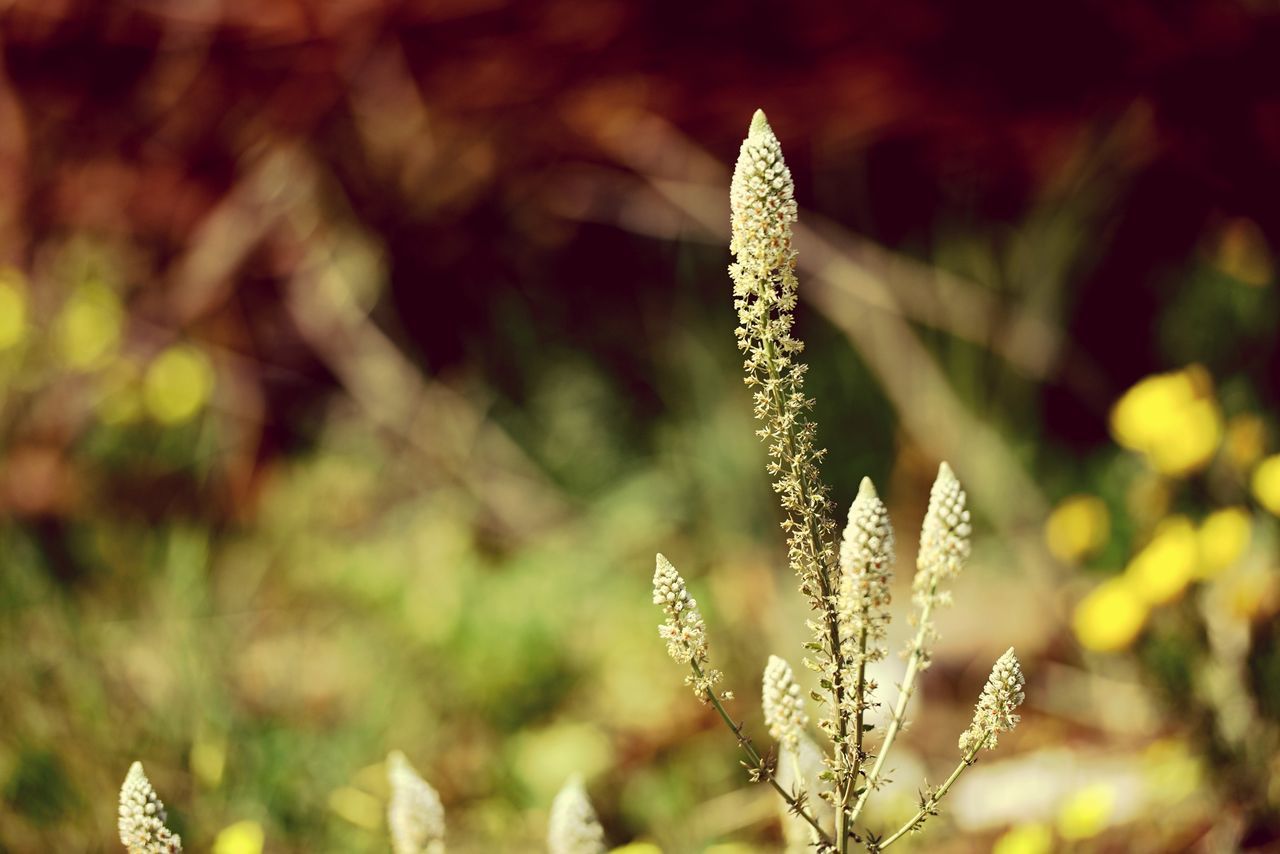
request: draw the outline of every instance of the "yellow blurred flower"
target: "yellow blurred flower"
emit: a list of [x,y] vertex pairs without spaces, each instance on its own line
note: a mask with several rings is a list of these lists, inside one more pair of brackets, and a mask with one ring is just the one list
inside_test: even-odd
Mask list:
[[10,269],[0,269],[0,350],[5,350],[22,342],[26,335],[27,325],[27,300],[22,278],[17,271]]
[[662,849],[658,846],[652,843],[644,842],[634,842],[617,848],[611,849],[610,854],[663,854]]
[[264,846],[264,831],[257,821],[247,820],[235,823],[223,829],[216,838],[213,848],[213,854],[261,854]]
[[1122,396],[1111,411],[1111,429],[1116,441],[1124,447],[1142,453],[1153,468],[1162,473],[1177,476],[1189,474],[1205,466],[1212,457],[1221,439],[1223,430],[1222,415],[1213,396],[1212,381],[1207,371],[1198,364],[1181,370],[1152,376],[1139,382]]
[[1186,516],[1177,515],[1166,518],[1158,525],[1150,542],[1131,559],[1125,571],[1131,590],[1150,605],[1165,604],[1178,598],[1197,573],[1199,552],[1195,528]]
[[997,839],[992,849],[992,854],[1048,854],[1052,851],[1053,835],[1051,829],[1043,823],[1036,822],[1019,825],[1010,829]]
[[1215,511],[1205,518],[1198,531],[1200,559],[1196,575],[1201,578],[1212,578],[1237,562],[1248,548],[1252,531],[1252,520],[1250,514],[1243,507],[1231,507]]
[[124,319],[124,310],[119,298],[109,287],[100,282],[91,280],[75,288],[62,307],[54,323],[54,341],[58,354],[66,365],[76,370],[88,370],[96,367],[117,348],[122,334]]
[[1045,525],[1045,538],[1047,547],[1054,556],[1067,563],[1075,563],[1097,552],[1106,542],[1109,535],[1109,515],[1106,505],[1099,498],[1089,495],[1073,495],[1063,500],[1051,513]]
[[1262,505],[1271,513],[1280,516],[1280,453],[1266,458],[1255,469],[1252,476],[1252,489],[1255,496]]
[[1058,828],[1061,835],[1068,840],[1078,840],[1090,838],[1105,830],[1109,823],[1115,807],[1116,793],[1111,785],[1104,783],[1098,783],[1084,787],[1072,795],[1062,806],[1058,815]]
[[1232,417],[1227,423],[1223,447],[1224,453],[1236,468],[1247,471],[1264,455],[1267,436],[1266,425],[1261,417],[1252,413],[1242,413]]
[[165,424],[176,424],[189,420],[208,402],[213,388],[214,374],[208,360],[200,350],[188,345],[176,345],[164,351],[148,366],[143,383],[143,399],[147,410],[154,419]]
[[1145,623],[1148,612],[1147,604],[1132,591],[1125,577],[1115,577],[1102,582],[1078,603],[1073,614],[1073,628],[1079,642],[1087,649],[1098,652],[1113,652],[1125,649],[1133,642]]

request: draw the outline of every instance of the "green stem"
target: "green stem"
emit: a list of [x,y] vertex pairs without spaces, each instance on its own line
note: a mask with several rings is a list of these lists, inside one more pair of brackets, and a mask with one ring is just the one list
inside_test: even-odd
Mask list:
[[[792,812],[806,821],[818,835],[824,844],[830,846],[832,842],[831,838],[823,829],[816,819],[807,812],[794,796],[785,790],[776,780],[772,769],[768,768],[750,740],[743,732],[741,726],[733,721],[712,688],[704,691],[706,697],[716,710],[726,725],[734,734],[739,744],[747,755],[759,777],[769,783],[785,801]],[[696,660],[690,660],[691,667],[698,679],[704,679],[703,673]]]
[[983,747],[992,733],[988,730],[979,741],[966,755],[944,783],[926,799],[920,810],[905,824],[889,837],[878,844],[874,850],[878,852],[887,848],[903,836],[923,825],[928,816],[934,814],[938,805],[965,769],[974,764],[976,755]]
[[878,780],[889,751],[901,730],[908,704],[914,692],[916,678],[921,671],[926,637],[937,585],[935,580],[923,605],[916,635],[913,641],[899,697],[874,764],[866,777],[866,787],[853,808],[850,820],[851,825],[859,817],[872,790]]

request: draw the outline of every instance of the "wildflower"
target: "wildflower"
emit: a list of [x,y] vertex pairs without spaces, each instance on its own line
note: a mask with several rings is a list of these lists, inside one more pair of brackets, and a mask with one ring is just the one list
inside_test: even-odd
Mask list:
[[700,663],[707,660],[707,648],[705,624],[699,611],[696,600],[688,593],[684,580],[668,559],[658,553],[653,581],[653,603],[663,606],[667,621],[659,628],[659,636],[667,640],[669,653],[673,659],[682,662],[694,661]]
[[796,750],[801,734],[808,723],[809,719],[804,707],[801,688],[795,680],[792,669],[788,663],[780,657],[771,655],[763,674],[762,703],[765,720],[771,736],[784,745]]
[[1253,494],[1266,510],[1280,517],[1280,453],[1263,459],[1254,471],[1251,478],[1251,483]]
[[949,465],[945,461],[940,464],[938,473],[931,490],[929,504],[922,527],[917,562],[917,572],[912,583],[917,601],[936,596],[936,583],[955,577],[969,557],[971,527],[965,492]]
[[569,779],[553,801],[549,822],[548,847],[550,854],[604,854],[606,848],[604,833],[586,793],[581,778],[576,775]]
[[144,771],[140,762],[135,761],[131,766],[120,791],[118,829],[121,841],[130,854],[171,854],[183,851],[180,837],[166,827],[167,814]]
[[878,496],[871,479],[864,477],[857,495],[850,509],[840,551],[840,561],[842,634],[846,638],[859,637],[864,647],[871,640],[873,649],[850,652],[850,658],[864,656],[866,660],[874,661],[884,656],[879,643],[884,637],[889,620],[890,588],[894,558],[894,535],[886,506]]
[[1200,559],[1197,575],[1202,578],[1213,578],[1236,563],[1247,552],[1252,534],[1252,519],[1248,511],[1241,507],[1227,507],[1211,513],[1203,520],[1197,533]]
[[1097,652],[1116,652],[1129,647],[1145,625],[1149,612],[1148,604],[1134,592],[1132,581],[1123,575],[1105,580],[1084,597],[1076,606],[1072,621],[1073,629],[1082,647]]
[[792,178],[779,144],[762,111],[757,111],[740,151],[731,186],[732,235],[731,248],[736,260],[730,267],[739,322],[736,332],[739,347],[745,354],[746,385],[754,389],[755,416],[765,425],[758,435],[769,443],[769,470],[787,518],[784,527],[789,533],[789,561],[809,595],[817,595],[835,555],[831,542],[834,526],[817,466],[823,452],[814,446],[815,427],[806,414],[814,404],[803,392],[804,365],[794,360],[804,345],[791,335],[798,284],[793,270],[792,227],[797,217]]
[[688,592],[684,581],[672,564],[662,555],[658,553],[653,581],[653,602],[661,606],[666,614],[666,620],[659,628],[659,636],[666,640],[669,655],[678,662],[690,664],[695,672],[685,679],[700,699],[706,701],[706,695],[720,679],[721,674],[717,670],[704,669],[708,656],[705,624],[694,599]]
[[1134,593],[1151,605],[1166,604],[1180,597],[1197,572],[1199,555],[1196,532],[1190,520],[1186,516],[1176,515],[1163,520],[1157,527],[1150,542],[1131,559],[1125,571]]
[[1055,507],[1045,524],[1045,541],[1050,552],[1057,558],[1066,563],[1076,563],[1094,554],[1105,545],[1109,534],[1109,515],[1106,505],[1100,498],[1090,495],[1074,495],[1065,499]]
[[972,723],[959,740],[960,749],[964,754],[976,753],[981,747],[996,748],[998,733],[1012,731],[1021,718],[1015,711],[1024,699],[1024,680],[1020,665],[1011,646],[996,662],[978,701]]
[[1203,366],[1193,365],[1184,369],[1147,377],[1128,390],[1113,407],[1110,418],[1111,431],[1117,442],[1124,447],[1142,453],[1151,467],[1162,474],[1184,476],[1203,468],[1214,455],[1223,434],[1222,414],[1214,395],[1212,378]]
[[790,265],[793,259],[791,251],[792,225],[798,220],[792,177],[783,157],[780,144],[762,110],[756,110],[748,134],[741,146],[730,189],[731,216],[731,252],[767,271]]
[[402,752],[393,750],[387,757],[387,770],[391,791],[387,818],[394,854],[442,854],[445,850],[445,813],[438,793],[414,769]]

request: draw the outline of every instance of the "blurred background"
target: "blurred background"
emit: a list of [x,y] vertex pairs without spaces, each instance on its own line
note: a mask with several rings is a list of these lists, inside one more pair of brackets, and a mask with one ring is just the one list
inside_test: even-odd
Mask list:
[[[900,584],[890,646],[903,646],[917,531],[938,461],[948,459],[968,488],[976,526],[974,555],[940,624],[942,639],[870,825],[892,831],[914,808],[918,788],[945,776],[992,660],[1015,644],[1029,680],[1023,725],[964,776],[915,848],[936,851],[1275,851],[1280,844],[1279,433],[1280,15],[1272,2],[842,3],[805,4],[423,0],[0,0],[0,851],[116,852],[115,796],[131,760],[141,759],[191,851],[385,852],[383,756],[399,747],[444,797],[453,851],[539,851],[551,797],[570,773],[582,772],[611,841],[637,852],[775,852],[782,837],[772,793],[745,782],[730,735],[689,693],[658,636],[649,586],[657,550],[681,568],[708,617],[714,661],[738,696],[732,710],[762,742],[758,676],[770,651],[800,662],[805,631],[734,341],[727,252],[729,171],[755,107],[766,109],[796,178],[801,209],[799,322],[832,493],[843,510],[864,474],[880,485],[898,527]],[[903,662],[892,655],[877,676],[889,702]]]

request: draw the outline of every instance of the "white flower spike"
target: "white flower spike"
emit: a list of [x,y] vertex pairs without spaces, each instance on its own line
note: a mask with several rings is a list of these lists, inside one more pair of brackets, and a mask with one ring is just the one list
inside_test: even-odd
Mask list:
[[586,793],[581,778],[576,775],[569,779],[553,801],[549,822],[548,847],[550,854],[604,854],[606,848],[604,833]]
[[804,704],[802,691],[789,664],[779,656],[771,655],[763,674],[762,695],[763,714],[771,736],[781,744],[796,750],[801,735],[809,720]]
[[386,764],[391,793],[387,814],[388,826],[394,854],[445,854],[445,812],[438,793],[415,770],[401,751],[393,751],[388,755]]
[[978,701],[972,723],[959,740],[959,748],[965,755],[979,746],[989,749],[997,747],[998,733],[1013,730],[1021,717],[1015,712],[1024,699],[1024,679],[1020,664],[1011,646],[996,662]]
[[136,761],[131,766],[120,791],[118,822],[118,829],[121,841],[130,854],[172,854],[183,851],[180,837],[169,830],[166,825],[167,815],[163,804],[158,797],[144,771],[141,763]]

